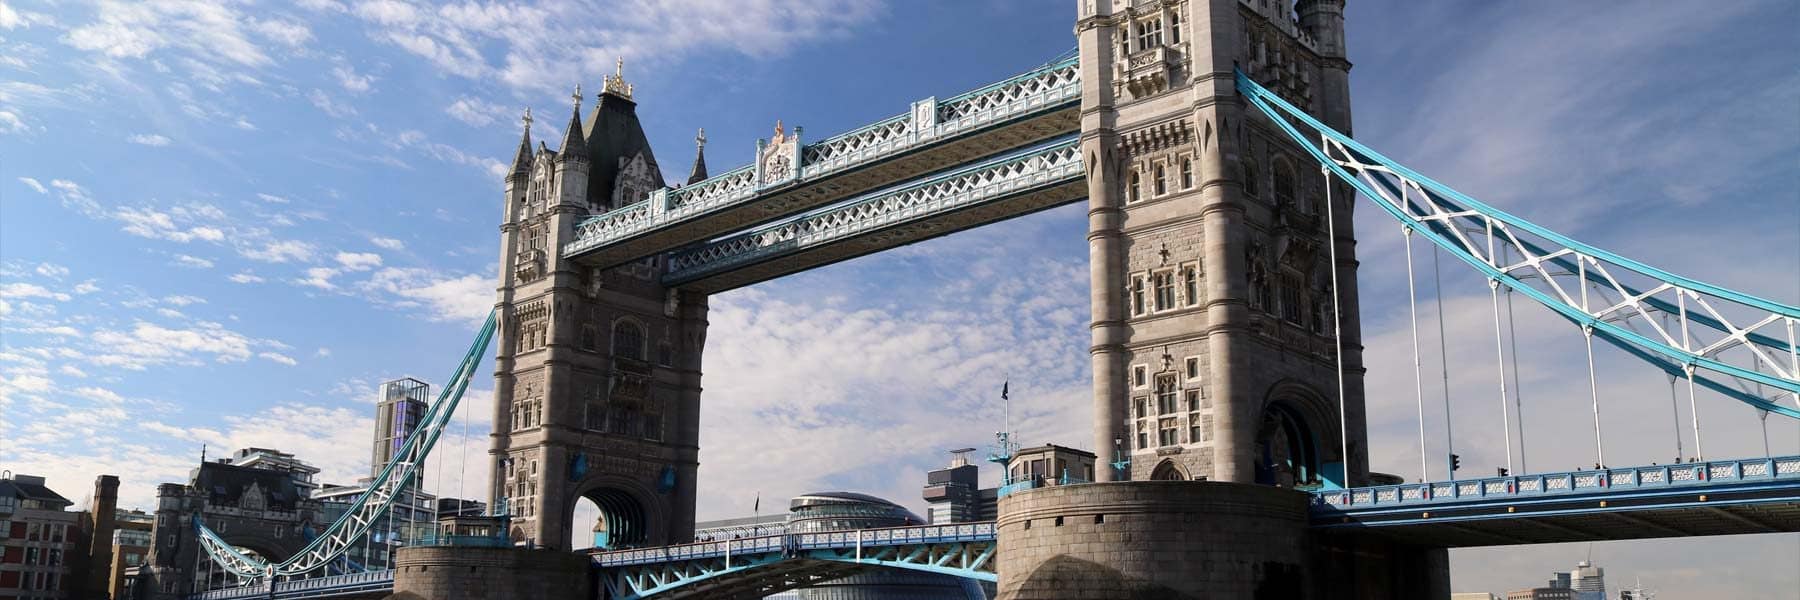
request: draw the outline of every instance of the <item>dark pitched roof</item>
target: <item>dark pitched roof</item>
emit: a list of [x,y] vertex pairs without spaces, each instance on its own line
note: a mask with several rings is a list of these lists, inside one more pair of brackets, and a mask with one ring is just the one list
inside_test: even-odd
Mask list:
[[697,145],[696,156],[688,179],[686,183],[690,185],[703,181],[708,178],[707,168],[705,162],[704,152],[705,138],[703,130],[701,130],[696,139]]
[[518,174],[528,173],[531,160],[531,140],[529,122],[527,122],[522,135],[521,141],[512,165],[511,173]]
[[659,188],[665,185],[649,143],[635,111],[636,104],[631,100],[615,94],[600,94],[599,101],[584,127],[590,166],[588,198],[597,204],[605,205],[610,201],[620,167],[620,159],[642,153]]
[[255,485],[267,495],[266,499],[268,507],[292,510],[302,498],[290,475],[284,472],[213,462],[202,464],[193,484],[196,489],[207,494],[210,503],[232,505],[238,504],[246,490]]
[[8,496],[22,500],[34,500],[57,505],[62,509],[74,503],[40,483],[21,481],[14,479],[0,479],[0,496]]
[[561,160],[572,160],[578,158],[586,158],[588,154],[586,148],[587,144],[581,122],[580,107],[578,101],[573,108],[571,117],[566,127],[561,146],[558,150]]

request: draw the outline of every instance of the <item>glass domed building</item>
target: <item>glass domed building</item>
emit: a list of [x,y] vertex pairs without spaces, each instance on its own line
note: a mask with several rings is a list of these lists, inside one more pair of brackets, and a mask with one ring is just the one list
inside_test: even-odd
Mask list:
[[[795,591],[801,600],[981,600],[987,597],[975,580],[908,570],[883,568],[848,576]],[[792,498],[786,524],[790,533],[824,532],[926,524],[925,520],[894,503],[874,496],[851,492],[819,492]]]

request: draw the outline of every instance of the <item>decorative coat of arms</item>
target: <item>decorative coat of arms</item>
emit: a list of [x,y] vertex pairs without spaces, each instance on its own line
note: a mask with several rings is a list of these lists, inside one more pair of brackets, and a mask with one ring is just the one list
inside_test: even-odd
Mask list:
[[788,182],[798,175],[798,166],[795,161],[799,155],[799,140],[800,128],[796,127],[794,134],[787,134],[782,124],[778,119],[772,139],[766,142],[759,142],[758,160],[761,187],[766,187]]

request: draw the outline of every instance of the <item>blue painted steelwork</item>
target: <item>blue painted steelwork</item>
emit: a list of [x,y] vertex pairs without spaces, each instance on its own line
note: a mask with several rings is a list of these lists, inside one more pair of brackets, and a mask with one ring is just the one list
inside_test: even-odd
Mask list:
[[756,261],[830,243],[867,232],[961,210],[1050,186],[1078,180],[1084,175],[1076,136],[1068,136],[930,177],[878,191],[832,207],[679,250],[669,256],[669,270],[663,279],[665,285],[677,285]]
[[601,570],[601,579],[611,598],[626,600],[647,597],[789,561],[805,561],[847,563],[913,570],[997,582],[993,559],[996,551],[995,524],[988,522],[869,529],[839,532],[796,533],[653,548],[594,553],[593,561]]
[[429,407],[412,435],[370,484],[368,491],[357,497],[345,514],[299,552],[278,563],[244,554],[205,526],[197,515],[193,520],[202,548],[214,562],[238,576],[258,580],[272,580],[277,577],[299,575],[323,568],[344,554],[354,541],[366,535],[378,516],[388,511],[423,466],[425,459],[453,415],[497,327],[498,312],[490,312],[458,367],[436,401]]
[[369,572],[257,584],[209,591],[187,596],[187,600],[230,600],[256,598],[283,600],[314,598],[329,598],[356,595],[370,595],[392,591],[395,572],[388,570]]
[[[770,190],[784,189],[793,182],[805,181],[872,164],[901,154],[1027,117],[1066,109],[1079,104],[1081,94],[1078,58],[1069,57],[990,85],[942,100],[931,98],[915,103],[911,111],[802,147],[797,175]],[[737,205],[759,196],[764,188],[754,165],[741,167],[689,186],[653,191],[649,199],[585,219],[576,225],[575,240],[559,249],[564,256],[572,256],[695,216]]]
[[1599,499],[1665,492],[1677,492],[1681,497],[1692,498],[1695,491],[1704,492],[1708,489],[1776,482],[1800,489],[1800,456],[1688,463],[1673,465],[1591,470],[1504,477],[1356,488],[1315,493],[1313,508],[1315,518],[1351,517],[1395,509],[1406,510],[1501,500],[1511,504],[1523,504],[1535,500],[1554,500],[1575,496],[1594,495]]
[[[1478,270],[1495,283],[1520,292],[1588,331],[1675,376],[1692,376],[1696,383],[1764,410],[1800,419],[1800,411],[1724,381],[1693,374],[1702,369],[1740,383],[1765,385],[1800,396],[1800,340],[1794,339],[1800,323],[1800,309],[1679,276],[1577,241],[1484,204],[1409,169],[1321,123],[1240,72],[1236,73],[1238,89],[1250,102],[1324,166],[1404,224]],[[1617,303],[1601,296],[1601,309],[1593,309],[1586,292],[1594,282],[1622,297]],[[1723,351],[1746,348],[1753,366],[1748,368],[1721,360]],[[1502,263],[1495,253],[1496,244],[1515,249],[1524,259],[1516,263]],[[1679,330],[1671,331],[1650,317],[1654,313],[1679,318]],[[1579,301],[1552,276],[1577,277]],[[1465,226],[1490,236],[1485,251],[1465,233]],[[1619,323],[1637,317],[1653,332],[1647,335]],[[1785,328],[1786,343],[1757,331]],[[1629,285],[1613,272],[1650,282],[1648,287]],[[1295,126],[1295,121],[1314,130],[1320,139],[1312,140]],[[1691,326],[1713,334],[1716,339],[1700,339]],[[1521,275],[1540,281],[1546,290],[1524,283]],[[1657,298],[1657,294],[1672,294],[1675,299]]]

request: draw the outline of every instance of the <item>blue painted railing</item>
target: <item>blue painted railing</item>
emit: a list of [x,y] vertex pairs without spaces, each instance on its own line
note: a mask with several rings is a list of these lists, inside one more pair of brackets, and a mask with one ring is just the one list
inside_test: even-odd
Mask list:
[[1800,480],[1800,456],[1688,463],[1671,465],[1589,470],[1439,482],[1365,487],[1314,493],[1314,509],[1324,511],[1477,501],[1483,499],[1575,495],[1628,490],[1647,490],[1779,480]]
[[798,550],[938,543],[993,540],[995,536],[994,522],[978,522],[935,525],[925,525],[836,532],[792,533],[721,541],[594,553],[591,559],[600,567],[615,567],[672,562],[708,558],[760,554]]
[[188,600],[222,600],[246,598],[280,598],[284,599],[317,598],[368,592],[392,590],[395,572],[388,570],[368,572],[276,582],[271,586],[266,583],[208,591],[188,596]]

